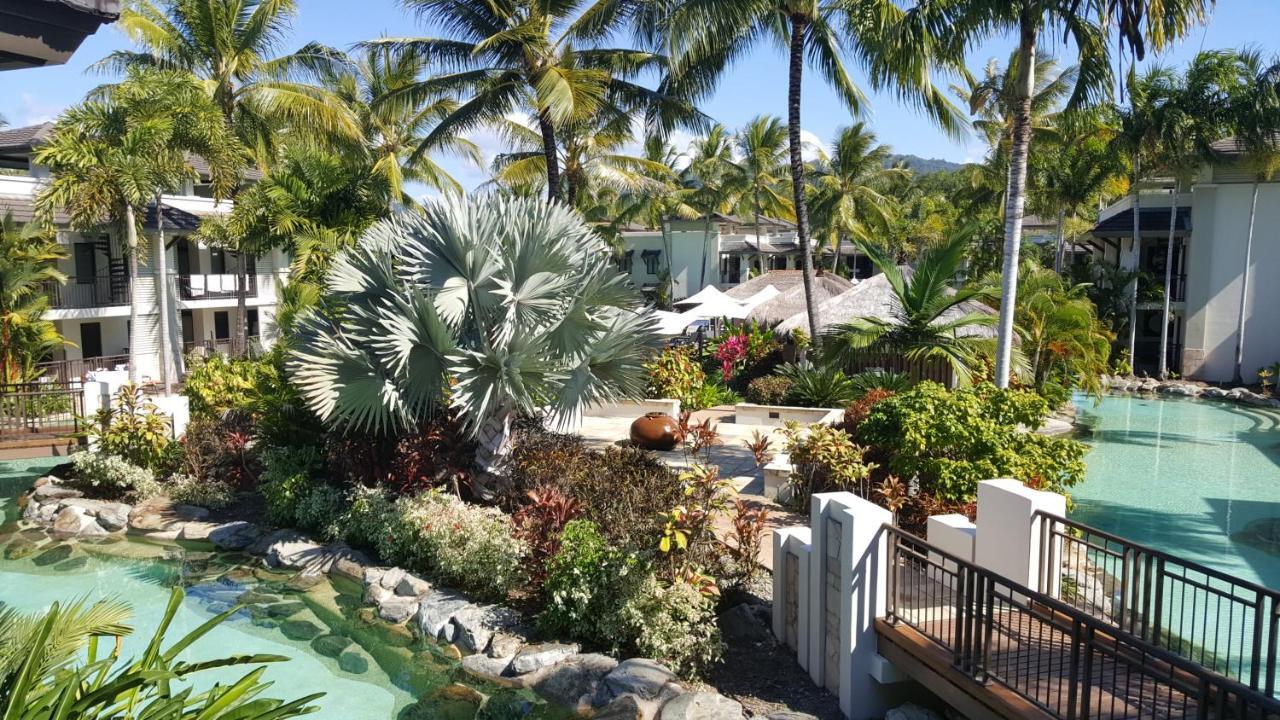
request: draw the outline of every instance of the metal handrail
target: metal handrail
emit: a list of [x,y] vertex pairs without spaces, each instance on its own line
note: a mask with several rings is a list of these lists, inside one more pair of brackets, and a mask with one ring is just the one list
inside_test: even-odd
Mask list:
[[[1233,678],[1269,696],[1275,696],[1280,638],[1280,592],[1207,566],[1050,513],[1037,512],[1032,522],[1040,522],[1040,589],[1086,613],[1189,660]],[[1082,590],[1078,586],[1081,577],[1095,587]],[[1072,578],[1077,587],[1067,588],[1061,578]],[[1115,587],[1106,593],[1107,583]],[[1104,596],[1099,602],[1099,588]]]
[[[978,683],[996,682],[1056,717],[1075,719],[1093,717],[1266,717],[1280,713],[1280,702],[1238,681],[1146,641],[1051,596],[1022,585],[947,552],[893,526],[884,525],[889,555],[888,621],[909,626],[953,655],[953,666]],[[904,583],[928,596],[908,598]]]

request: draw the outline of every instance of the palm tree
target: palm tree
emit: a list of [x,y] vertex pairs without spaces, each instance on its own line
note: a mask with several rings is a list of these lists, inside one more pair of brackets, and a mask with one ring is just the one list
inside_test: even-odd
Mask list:
[[665,267],[659,281],[657,306],[661,309],[669,309],[671,297],[673,240],[671,226],[672,219],[693,220],[700,216],[698,209],[691,204],[695,189],[681,181],[681,171],[687,164],[688,157],[664,139],[653,135],[645,140],[644,157],[649,161],[661,165],[664,169],[653,178],[661,186],[639,188],[623,193],[619,200],[619,209],[614,220],[618,225],[637,219],[646,226],[659,228],[662,238]]
[[1067,105],[1070,109],[1084,107],[1110,92],[1112,83],[1111,58],[1106,34],[1114,21],[1117,27],[1120,46],[1130,48],[1140,60],[1148,42],[1157,49],[1188,31],[1191,25],[1204,19],[1213,0],[1098,0],[1086,4],[1076,0],[956,0],[940,3],[920,2],[913,11],[928,17],[927,25],[946,28],[954,42],[968,43],[981,41],[994,34],[1011,31],[1019,40],[1015,59],[1016,79],[1012,89],[1012,125],[1009,168],[1006,197],[1001,310],[997,336],[996,385],[1008,387],[1013,359],[1014,316],[1032,129],[1032,104],[1036,86],[1036,54],[1041,34],[1061,31],[1077,48],[1079,55],[1079,76]]
[[[312,46],[305,52],[274,56],[297,11],[297,0],[139,0],[126,6],[116,24],[141,50],[112,52],[95,66],[102,70],[116,70],[139,66],[183,69],[201,79],[228,126],[248,150],[260,168],[270,168],[285,136],[303,136],[321,140],[344,139],[354,141],[362,136],[358,118],[326,88],[289,79],[291,75],[310,70],[332,59]],[[237,264],[236,340],[240,351],[247,349],[247,261],[242,255]]]
[[659,54],[631,49],[597,47],[612,31],[622,16],[620,4],[613,0],[556,0],[549,2],[522,0],[487,2],[479,0],[406,0],[406,4],[433,25],[448,29],[448,38],[386,38],[365,43],[374,47],[389,47],[428,59],[451,72],[415,82],[388,95],[384,101],[415,106],[443,95],[465,98],[423,140],[416,153],[430,151],[443,138],[457,136],[481,125],[500,123],[514,112],[527,111],[536,121],[542,142],[548,200],[558,200],[562,193],[557,135],[569,122],[582,122],[597,112],[646,112],[651,126],[670,128],[674,123],[697,116],[689,104],[634,82],[639,76],[664,70],[667,60]]
[[865,128],[863,122],[837,130],[828,158],[817,163],[813,174],[815,215],[826,219],[825,223],[815,223],[815,227],[825,228],[833,243],[832,273],[839,265],[841,243],[848,239],[863,245],[876,243],[875,235],[887,232],[893,217],[892,201],[878,190],[890,183],[910,180],[911,172],[904,167],[885,167],[892,153],[889,146],[876,143],[876,135]]
[[701,265],[697,290],[690,289],[692,294],[706,286],[707,256],[715,215],[731,211],[743,191],[742,183],[744,179],[733,159],[733,137],[723,125],[717,124],[704,136],[695,139],[689,146],[689,165],[683,174],[685,183],[690,186],[689,203],[697,209],[703,220],[704,228],[701,256]]
[[[876,87],[891,86],[904,97],[923,107],[949,131],[959,126],[952,105],[930,84],[930,65],[948,48],[947,62],[962,65],[962,52],[940,41],[932,34],[933,25],[903,22],[907,19],[892,0],[821,2],[817,0],[682,0],[662,26],[671,45],[677,81],[694,98],[713,87],[714,79],[750,46],[767,38],[786,50],[788,57],[788,132],[792,193],[811,336],[817,344],[819,320],[813,288],[814,278],[801,133],[801,91],[805,62],[809,60],[848,108],[856,114],[862,112],[867,99],[848,74],[842,55],[853,53]],[[840,29],[852,40],[849,48],[841,48]]]
[[[757,252],[760,247],[760,227],[762,215],[767,214],[773,217],[794,218],[794,204],[782,191],[783,177],[788,170],[787,163],[788,134],[785,126],[777,117],[761,115],[754,118],[734,136],[734,146],[737,158],[735,164],[747,187],[742,199],[748,203],[754,219]],[[764,272],[764,258],[760,254],[760,271]]]
[[1041,389],[1056,376],[1097,396],[1101,395],[1100,376],[1108,371],[1112,336],[1101,321],[1084,285],[1070,285],[1056,272],[1028,263],[1020,275],[1019,304],[1016,315],[1018,332],[1027,358],[1034,388]]
[[[446,397],[481,447],[477,461],[483,476],[493,476],[510,447],[510,424],[515,415],[549,412],[556,421],[570,421],[589,403],[639,397],[646,385],[641,352],[653,338],[641,298],[614,265],[609,247],[568,206],[532,199],[484,195],[467,200],[448,199],[427,204],[422,214],[399,213],[374,225],[357,246],[339,256],[329,276],[329,290],[346,310],[334,319],[313,311],[298,319],[297,344],[288,364],[292,379],[317,415],[337,428],[383,433],[411,427],[429,418]],[[490,490],[483,481],[477,489],[482,495]]]
[[1254,174],[1248,231],[1244,255],[1240,305],[1237,324],[1234,376],[1235,383],[1243,383],[1242,371],[1250,273],[1256,214],[1260,183],[1271,181],[1280,170],[1280,60],[1272,60],[1268,65],[1255,50],[1243,50],[1236,53],[1244,82],[1236,88],[1230,103],[1229,125]]
[[30,378],[33,364],[45,353],[61,345],[63,341],[51,322],[42,317],[50,302],[44,289],[52,283],[66,283],[67,277],[57,269],[57,261],[65,257],[65,253],[50,234],[31,223],[20,227],[7,211],[0,223],[0,387],[24,382]]
[[894,258],[872,244],[862,244],[860,248],[884,275],[895,298],[892,319],[860,318],[833,327],[827,334],[824,355],[832,362],[850,364],[862,353],[869,351],[899,355],[917,364],[937,357],[948,363],[959,380],[966,382],[983,367],[985,359],[991,356],[992,343],[980,330],[994,326],[995,318],[987,313],[965,310],[962,305],[989,298],[993,295],[987,286],[975,283],[953,290],[948,283],[962,269],[969,242],[968,234],[958,233],[943,245],[926,249],[911,272],[895,264]]
[[[141,326],[139,314],[138,261],[143,248],[138,231],[145,206],[164,191],[196,177],[187,160],[188,153],[207,159],[216,198],[229,193],[239,175],[242,151],[198,79],[177,70],[131,69],[124,82],[106,90],[100,99],[92,99],[67,110],[58,120],[45,143],[35,152],[33,160],[49,168],[54,178],[36,197],[37,211],[50,224],[56,207],[66,208],[73,227],[87,231],[109,220],[126,236],[131,294],[130,381],[136,383]],[[163,334],[161,346],[161,371],[167,374],[168,336]],[[161,297],[167,277],[156,277]]]

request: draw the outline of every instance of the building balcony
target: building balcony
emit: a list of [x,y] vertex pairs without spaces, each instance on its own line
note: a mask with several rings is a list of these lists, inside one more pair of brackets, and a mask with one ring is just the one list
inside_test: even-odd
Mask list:
[[49,300],[51,309],[82,309],[128,305],[131,301],[131,288],[127,277],[111,276],[106,273],[94,276],[71,276],[65,284],[50,282],[45,284],[44,291]]
[[[238,289],[238,275],[234,274],[198,274],[178,275],[173,278],[175,286],[175,295],[181,300],[187,301],[221,299],[237,299],[241,294]],[[246,284],[243,294],[246,298],[258,295],[258,278],[256,274],[248,274],[245,278]]]

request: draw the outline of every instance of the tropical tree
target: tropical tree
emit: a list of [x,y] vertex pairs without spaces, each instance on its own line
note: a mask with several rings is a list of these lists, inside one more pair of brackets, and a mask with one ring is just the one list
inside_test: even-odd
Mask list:
[[[297,345],[288,363],[292,378],[316,413],[335,427],[382,434],[412,427],[430,417],[446,398],[480,446],[477,461],[483,477],[492,478],[510,448],[510,425],[515,415],[549,413],[555,422],[573,420],[586,404],[640,396],[646,384],[642,350],[652,338],[651,319],[640,297],[614,265],[609,248],[568,206],[531,199],[486,195],[467,200],[449,199],[426,204],[423,214],[399,213],[374,225],[356,247],[341,254],[331,270],[328,287],[345,311],[334,317],[311,311],[298,320]],[[482,480],[476,490],[483,495],[493,489]]]
[[430,99],[444,96],[464,98],[423,140],[416,153],[428,152],[444,138],[455,137],[482,125],[500,123],[513,113],[528,113],[535,119],[542,142],[548,199],[558,200],[562,193],[557,134],[571,122],[582,123],[596,113],[644,112],[652,128],[670,129],[676,122],[697,117],[691,105],[635,81],[650,72],[664,72],[667,62],[661,54],[632,49],[599,47],[622,19],[622,5],[614,0],[501,0],[493,3],[474,0],[406,0],[406,4],[432,25],[447,29],[449,38],[385,38],[365,43],[372,47],[387,47],[432,60],[448,72],[407,85],[389,94],[383,102],[417,106]]
[[1096,308],[1088,296],[1086,286],[1069,284],[1055,271],[1027,263],[1020,280],[1016,318],[1021,347],[1028,361],[1030,379],[1039,392],[1052,382],[1068,387],[1080,387],[1096,396],[1101,396],[1100,376],[1108,371],[1112,337],[1098,317]]
[[[132,297],[130,313],[130,381],[137,382],[138,351],[141,329],[138,286],[140,254],[146,251],[139,232],[146,206],[165,190],[197,177],[188,160],[189,153],[201,156],[208,162],[215,197],[225,196],[236,185],[242,151],[199,81],[182,71],[139,68],[130,70],[124,82],[105,91],[100,99],[91,99],[64,112],[32,159],[50,169],[54,179],[36,195],[37,213],[50,225],[56,208],[65,208],[75,229],[88,230],[107,222],[115,223],[126,239]],[[161,306],[161,370],[165,384],[171,383],[166,303]],[[154,281],[166,284],[167,278],[162,274]],[[166,295],[162,284],[158,296]],[[162,262],[164,248],[157,255]]]
[[[362,137],[360,124],[350,108],[325,87],[290,79],[332,59],[312,45],[306,51],[276,56],[278,47],[297,11],[297,0],[138,0],[126,6],[116,24],[140,49],[113,52],[95,66],[103,70],[118,70],[142,66],[186,70],[200,79],[226,122],[260,168],[270,168],[285,137],[306,137],[318,140],[343,139],[354,141]],[[237,347],[243,352],[247,346],[247,261],[242,255],[237,264],[237,297],[236,330]],[[253,239],[228,243],[234,248],[254,245]]]
[[[754,118],[734,136],[735,164],[747,189],[742,196],[743,204],[748,206],[754,218],[757,250],[760,246],[760,227],[762,214],[782,218],[794,218],[794,205],[784,190],[784,179],[788,171],[787,160],[788,134],[785,126],[777,117],[762,115]],[[761,273],[765,270],[761,254]]]
[[[865,95],[850,76],[843,60],[847,51],[862,65],[876,88],[889,86],[930,113],[949,131],[959,126],[953,107],[930,82],[930,68],[947,46],[933,32],[935,25],[911,22],[892,0],[821,2],[817,0],[682,0],[657,27],[664,31],[671,47],[675,74],[683,94],[695,99],[713,87],[715,79],[753,44],[769,38],[788,55],[788,135],[792,193],[811,336],[818,342],[819,317],[813,288],[814,278],[801,132],[801,88],[806,61],[814,66],[849,110],[860,114],[866,103]],[[945,59],[955,65],[963,64],[962,53],[953,47]],[[849,47],[841,47],[841,34],[851,39]]]
[[7,386],[27,381],[32,377],[34,365],[45,353],[62,345],[63,341],[53,323],[42,317],[50,302],[44,288],[52,283],[66,283],[67,277],[57,269],[57,262],[66,256],[52,235],[33,224],[19,226],[7,211],[0,223],[0,386]]
[[696,139],[690,144],[688,152],[689,163],[683,174],[684,183],[691,188],[687,202],[697,209],[703,220],[703,238],[698,289],[707,285],[707,258],[715,215],[730,212],[746,189],[742,184],[745,179],[733,161],[733,135],[722,125],[716,123],[707,134]]
[[[271,684],[263,681],[264,665],[289,660],[284,656],[259,654],[189,661],[190,647],[241,608],[234,607],[200,625],[182,638],[166,645],[164,641],[183,600],[183,591],[175,587],[159,624],[139,659],[122,663],[119,657],[119,638],[131,633],[128,606],[119,601],[55,603],[41,614],[25,615],[9,606],[0,611],[0,717],[31,720],[60,717],[103,720],[125,717],[142,717],[164,720],[198,717],[214,720],[283,720],[316,711],[313,702],[323,696],[323,692],[287,702],[261,695]],[[204,692],[180,683],[201,677],[207,671],[248,665],[259,665],[231,683],[215,683]],[[101,639],[112,639],[117,643],[111,652],[99,653]]]
[[671,224],[673,219],[690,220],[699,217],[699,211],[690,203],[694,189],[681,181],[681,171],[687,163],[687,156],[663,138],[655,136],[645,139],[644,158],[660,165],[665,169],[652,179],[661,184],[659,189],[639,188],[625,192],[620,197],[614,223],[637,221],[648,227],[658,227],[662,237],[664,266],[659,281],[656,306],[662,309],[669,309],[671,300],[672,260],[673,242]]
[[877,243],[877,235],[885,234],[893,220],[892,201],[880,191],[890,183],[910,180],[910,171],[904,167],[885,167],[892,151],[887,145],[877,144],[875,134],[866,129],[863,123],[838,129],[828,156],[816,163],[813,175],[815,217],[823,220],[815,223],[815,236],[826,235],[833,244],[832,273],[839,267],[841,242],[848,240],[864,245]]
[[891,318],[859,318],[834,326],[827,334],[823,352],[828,361],[849,365],[863,352],[890,353],[918,363],[935,358],[945,360],[961,382],[968,382],[992,355],[992,342],[983,330],[996,324],[994,315],[962,306],[992,297],[993,292],[984,284],[972,283],[954,291],[949,284],[963,266],[969,242],[966,233],[957,233],[946,244],[925,249],[913,269],[908,270],[895,264],[893,257],[872,244],[861,244],[860,248],[884,275],[895,297]]
[[1260,183],[1272,181],[1280,170],[1280,58],[1266,62],[1256,50],[1243,50],[1236,53],[1243,82],[1232,89],[1228,124],[1254,175],[1251,199],[1249,224],[1244,254],[1240,304],[1237,325],[1234,371],[1234,382],[1243,383],[1242,371],[1252,251]]
[[1120,47],[1128,47],[1141,60],[1148,44],[1158,49],[1188,31],[1192,24],[1203,21],[1213,0],[1041,0],[950,0],[938,3],[920,2],[912,12],[923,14],[931,27],[945,27],[953,42],[967,43],[980,42],[994,34],[1010,32],[1019,39],[1015,58],[1016,78],[1012,94],[1012,128],[1005,208],[1004,252],[1001,283],[1002,298],[997,337],[996,384],[1001,388],[1009,386],[1013,357],[1014,318],[1032,129],[1032,105],[1037,79],[1036,60],[1041,35],[1059,32],[1078,49],[1078,78],[1066,107],[1080,109],[1108,95],[1112,85],[1111,59],[1107,33],[1113,24],[1117,27]]

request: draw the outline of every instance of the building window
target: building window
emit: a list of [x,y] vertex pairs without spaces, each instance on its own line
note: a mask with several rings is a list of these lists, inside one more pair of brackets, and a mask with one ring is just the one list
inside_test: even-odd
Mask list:
[[633,270],[634,250],[627,250],[619,260],[619,270],[624,273],[630,274]]
[[647,250],[642,252],[642,259],[645,264],[647,273],[654,276],[658,275],[659,269],[659,262],[662,251],[656,250]]

